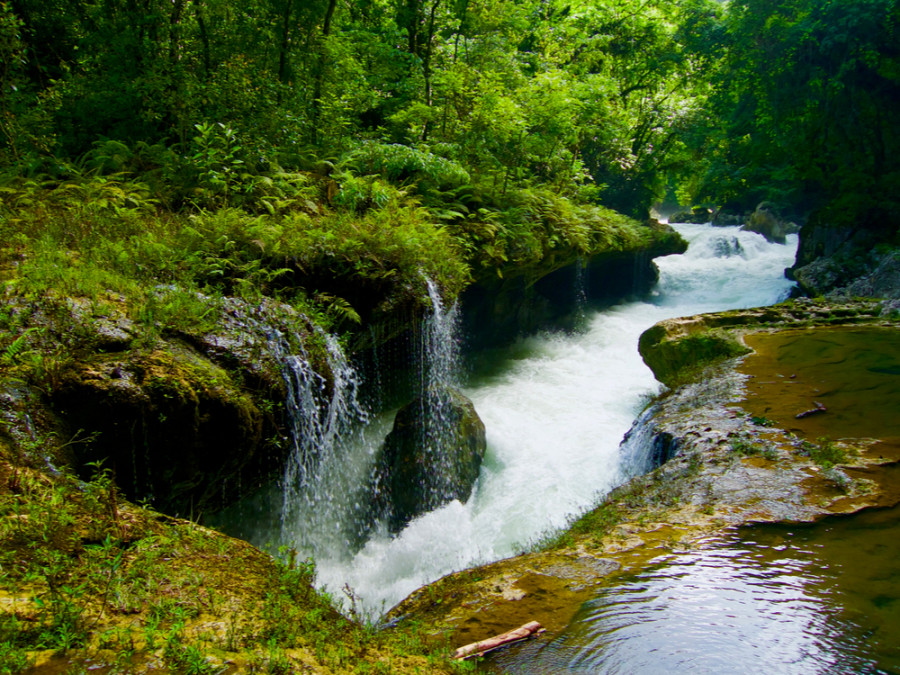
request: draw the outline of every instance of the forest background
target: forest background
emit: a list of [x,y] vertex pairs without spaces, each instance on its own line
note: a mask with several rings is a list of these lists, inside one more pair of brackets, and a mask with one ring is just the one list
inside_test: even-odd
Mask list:
[[[800,218],[825,211],[824,220],[884,228],[900,194],[900,129],[892,116],[900,103],[900,47],[895,0],[822,1],[818,0],[612,0],[601,2],[542,0],[256,0],[238,3],[221,0],[16,0],[0,3],[0,197],[7,212],[30,211],[6,236],[7,243],[53,234],[42,212],[78,212],[67,247],[83,245],[88,221],[113,214],[132,223],[117,234],[157,231],[152,247],[86,256],[122,273],[124,260],[153,269],[153,278],[238,292],[268,291],[286,272],[271,261],[275,248],[316,268],[316,250],[330,247],[329,272],[374,277],[425,268],[453,296],[481,269],[539,260],[559,242],[588,254],[598,246],[596,221],[616,218],[598,205],[641,220],[661,200],[746,212],[767,199]],[[337,321],[358,320],[358,311],[333,292],[318,292],[316,303]],[[202,219],[170,221],[177,214],[206,214]],[[228,213],[211,226],[210,212]]]

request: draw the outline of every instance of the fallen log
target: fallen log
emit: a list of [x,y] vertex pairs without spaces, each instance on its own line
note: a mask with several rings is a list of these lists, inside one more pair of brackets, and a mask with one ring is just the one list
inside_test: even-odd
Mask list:
[[823,413],[827,411],[827,408],[822,404],[820,402],[814,401],[816,407],[799,413],[795,415],[795,418],[800,419],[813,415]]
[[496,636],[460,647],[455,651],[454,659],[466,659],[482,655],[503,646],[524,640],[537,635],[546,631],[539,622],[532,621],[517,628]]

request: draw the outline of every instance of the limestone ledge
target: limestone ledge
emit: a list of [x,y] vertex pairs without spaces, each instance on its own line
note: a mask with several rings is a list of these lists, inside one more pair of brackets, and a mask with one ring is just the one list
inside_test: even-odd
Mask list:
[[652,370],[657,379],[669,386],[675,386],[692,380],[697,374],[697,370],[720,360],[748,353],[748,349],[741,339],[741,335],[749,331],[768,330],[779,330],[790,327],[891,324],[897,321],[898,307],[894,300],[831,300],[801,298],[770,306],[675,318],[659,322],[643,333],[639,341],[639,350],[643,359]]
[[[872,438],[838,441],[851,457],[847,463],[827,470],[800,453],[802,440],[749,415],[740,405],[745,396],[748,376],[738,371],[743,355],[692,368],[690,377],[660,397],[644,420],[672,460],[614,490],[599,505],[534,550],[503,560],[449,575],[413,593],[388,613],[391,621],[415,620],[437,635],[450,636],[451,645],[460,645],[494,635],[531,621],[540,621],[551,633],[561,631],[596,588],[621,574],[637,571],[658,556],[697,545],[702,540],[742,524],[769,522],[811,522],[830,514],[851,513],[873,506],[892,505],[900,501],[900,493],[889,479],[891,465],[900,463]],[[674,340],[699,330],[720,329],[723,338],[743,346],[746,333],[818,325],[897,325],[898,319],[876,302],[826,303],[796,301],[774,307],[721,313],[664,321],[665,338]],[[765,451],[748,457],[738,450],[750,442]]]

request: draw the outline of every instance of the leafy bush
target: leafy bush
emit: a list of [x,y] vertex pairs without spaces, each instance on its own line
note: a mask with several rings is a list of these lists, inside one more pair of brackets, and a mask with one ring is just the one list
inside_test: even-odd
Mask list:
[[815,442],[803,441],[801,443],[799,453],[809,457],[812,461],[826,469],[830,469],[837,465],[845,463],[849,456],[847,450],[841,447],[831,440],[826,437],[819,437]]
[[442,189],[458,187],[471,181],[469,174],[461,164],[435,154],[427,149],[398,144],[386,144],[374,142],[363,142],[353,151],[345,161],[345,165],[355,168],[358,173],[369,174],[378,174],[393,182],[419,182]]

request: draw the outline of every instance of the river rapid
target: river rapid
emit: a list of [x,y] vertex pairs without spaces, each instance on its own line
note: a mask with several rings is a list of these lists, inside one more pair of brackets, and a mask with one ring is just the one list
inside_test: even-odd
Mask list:
[[450,572],[512,555],[592,506],[605,493],[628,478],[635,469],[631,458],[623,455],[618,446],[637,415],[659,386],[637,352],[639,334],[661,319],[698,313],[771,304],[785,298],[792,284],[783,277],[783,269],[792,264],[798,240],[792,234],[787,245],[769,244],[761,236],[732,227],[673,225],[691,244],[686,254],[657,258],[661,279],[650,297],[597,310],[586,308],[582,329],[574,333],[544,333],[519,340],[507,349],[490,354],[489,366],[471,374],[464,389],[486,425],[488,447],[476,489],[467,503],[453,502],[412,522],[396,537],[379,530],[355,554],[336,552],[317,555],[318,581],[336,594],[349,585],[359,609],[376,618],[414,590]]

